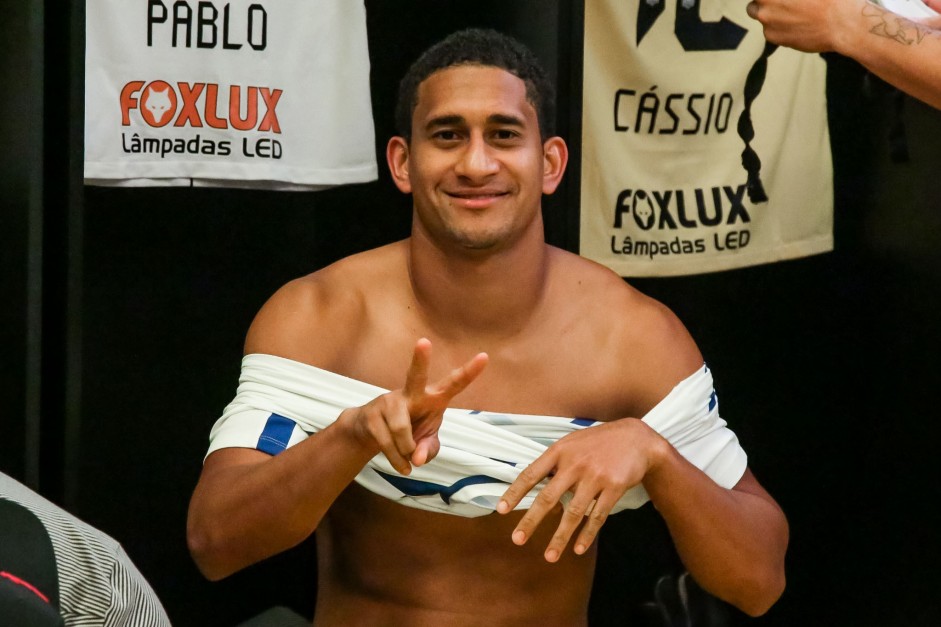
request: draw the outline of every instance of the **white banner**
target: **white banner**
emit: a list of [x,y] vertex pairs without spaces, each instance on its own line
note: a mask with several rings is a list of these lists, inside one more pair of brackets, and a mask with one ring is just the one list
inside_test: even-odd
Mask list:
[[[767,58],[767,74],[762,86],[762,54],[766,46],[760,24],[746,16],[744,0],[585,0],[585,22],[580,253],[626,276],[663,276],[712,272],[832,251],[833,190],[825,92],[826,64],[819,56],[779,48]],[[741,119],[748,100],[753,130]],[[742,153],[757,184],[750,187]]]
[[283,188],[302,188],[368,181],[377,178],[373,119],[371,110],[365,8],[360,0],[86,0],[85,182],[101,184],[185,184],[196,183]]

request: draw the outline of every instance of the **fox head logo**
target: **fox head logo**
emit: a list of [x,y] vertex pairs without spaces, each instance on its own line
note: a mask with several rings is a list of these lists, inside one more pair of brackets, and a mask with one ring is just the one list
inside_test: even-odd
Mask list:
[[641,229],[645,231],[651,229],[654,223],[654,210],[652,202],[647,193],[642,190],[637,190],[634,195],[633,210],[634,220]]
[[177,95],[170,85],[163,81],[154,81],[148,85],[141,98],[142,109],[141,113],[148,124],[154,127],[162,127],[171,121],[177,107]]

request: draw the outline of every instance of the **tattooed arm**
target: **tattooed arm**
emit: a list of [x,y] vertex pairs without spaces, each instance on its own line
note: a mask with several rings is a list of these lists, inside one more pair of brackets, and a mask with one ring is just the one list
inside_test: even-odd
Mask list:
[[[935,19],[923,22],[903,18],[865,0],[753,0],[747,7],[748,15],[761,22],[768,41],[808,52],[834,51],[855,60],[884,80],[941,110],[941,23]],[[941,0],[928,0],[928,4],[937,10],[941,9]]]

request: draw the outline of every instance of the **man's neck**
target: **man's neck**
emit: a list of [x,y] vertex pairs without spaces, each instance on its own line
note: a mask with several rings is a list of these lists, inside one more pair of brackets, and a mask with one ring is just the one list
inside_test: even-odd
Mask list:
[[414,230],[409,241],[408,268],[413,291],[423,316],[435,333],[458,342],[502,339],[514,336],[524,329],[539,309],[546,285],[550,250],[544,241],[541,222],[522,235],[520,240],[500,251],[473,250],[461,251],[446,251],[430,241],[424,233]]

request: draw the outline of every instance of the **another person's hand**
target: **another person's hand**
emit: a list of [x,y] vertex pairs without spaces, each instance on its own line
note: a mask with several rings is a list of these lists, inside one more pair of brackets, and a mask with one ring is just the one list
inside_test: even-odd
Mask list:
[[[834,51],[852,57],[853,42],[860,34],[874,28],[881,28],[884,36],[899,37],[903,40],[911,35],[904,34],[907,29],[924,27],[934,29],[941,29],[941,16],[916,19],[903,17],[866,0],[753,0],[745,7],[748,15],[763,25],[765,38],[770,42],[806,52],[823,52]],[[928,7],[941,14],[941,0],[923,0]],[[867,19],[864,31],[860,30],[860,19]]]
[[428,375],[431,353],[431,342],[423,337],[416,344],[404,387],[379,396],[363,406],[345,411],[340,419],[352,424],[352,428],[360,440],[371,446],[376,445],[398,472],[408,475],[412,465],[420,466],[435,458],[440,448],[438,433],[444,412],[453,397],[462,391],[481,373],[488,361],[486,353],[480,353],[433,385],[428,385]]
[[823,52],[835,50],[838,46],[836,39],[843,30],[841,23],[845,21],[847,13],[851,11],[859,12],[865,3],[855,0],[752,0],[746,7],[747,15],[763,24],[765,37],[769,42],[797,49],[806,52]]
[[658,459],[658,452],[670,444],[640,419],[626,418],[571,433],[552,445],[520,474],[503,495],[496,511],[504,514],[512,510],[528,492],[544,479],[549,478],[548,484],[540,491],[530,508],[519,522],[512,535],[513,542],[521,545],[531,538],[535,529],[549,512],[561,502],[563,495],[570,491],[574,495],[564,509],[561,521],[545,552],[546,561],[557,561],[576,530],[581,526],[574,548],[575,554],[583,554],[588,550],[615,504],[627,490],[641,483]]

